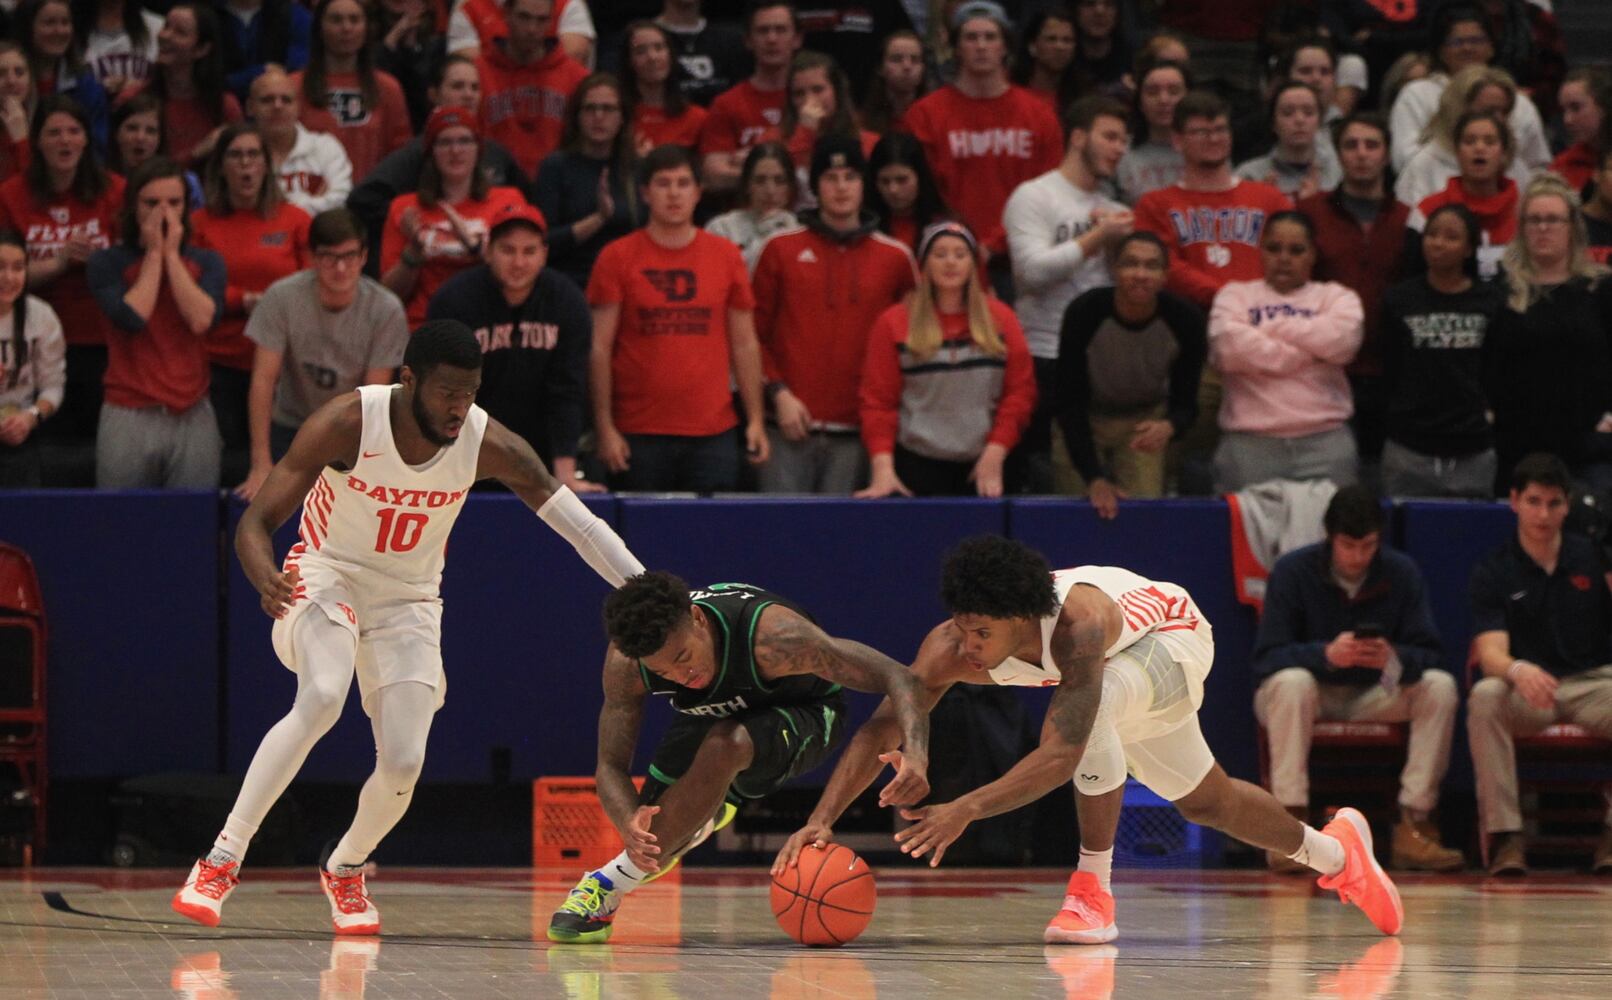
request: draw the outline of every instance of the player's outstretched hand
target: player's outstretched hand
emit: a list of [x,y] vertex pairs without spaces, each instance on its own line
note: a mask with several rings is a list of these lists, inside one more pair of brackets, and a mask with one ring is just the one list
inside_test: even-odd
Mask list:
[[927,796],[930,788],[926,774],[926,760],[894,750],[878,756],[880,761],[896,768],[896,774],[888,784],[882,789],[879,800],[880,807],[915,805]]
[[916,824],[894,835],[902,852],[916,859],[930,853],[929,867],[937,867],[946,850],[961,834],[975,817],[972,808],[960,799],[951,802],[925,807],[900,809],[900,816]]
[[809,821],[806,825],[791,836],[782,847],[771,868],[771,873],[775,876],[781,873],[787,868],[795,866],[803,849],[809,845],[824,849],[832,839],[832,831],[829,826]]
[[657,843],[657,837],[650,832],[651,818],[661,810],[659,806],[639,806],[623,832],[626,852],[630,861],[643,871],[650,872],[658,871],[660,867],[659,857],[661,850]]
[[288,570],[271,574],[258,584],[261,605],[265,612],[275,619],[283,618],[293,602],[300,577],[299,568],[293,565]]

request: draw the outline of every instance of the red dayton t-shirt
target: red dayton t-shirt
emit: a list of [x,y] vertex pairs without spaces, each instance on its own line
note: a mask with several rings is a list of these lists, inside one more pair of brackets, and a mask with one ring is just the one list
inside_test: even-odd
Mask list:
[[969,97],[950,84],[917,101],[906,113],[900,126],[920,141],[944,201],[993,253],[1005,253],[1007,248],[1001,213],[1011,193],[1020,184],[1059,166],[1064,146],[1060,123],[1045,103],[1020,86],[1011,86],[1000,97],[981,99]]
[[699,229],[688,246],[672,249],[656,244],[644,229],[606,245],[595,263],[588,288],[590,306],[620,305],[612,362],[612,413],[621,433],[708,436],[728,431],[738,423],[730,391],[729,309],[752,310],[755,304],[746,267],[735,244]]
[[712,102],[700,134],[699,151],[702,156],[715,152],[745,151],[758,142],[766,131],[780,124],[787,93],[785,88],[764,91],[758,88],[748,79],[719,94]]
[[293,72],[291,80],[301,102],[300,122],[310,131],[331,133],[340,141],[348,154],[355,183],[367,176],[382,159],[408,142],[413,133],[404,93],[396,78],[383,71],[375,70],[377,101],[375,107],[366,106],[357,73],[329,74],[326,79],[326,102],[324,107],[314,106],[303,92],[304,71]]
[[[27,188],[26,175],[20,174],[0,183],[0,229],[11,229],[23,234],[30,262],[55,257],[72,235],[86,236],[97,249],[104,249],[116,240],[125,187],[123,177],[109,173],[109,187],[96,203],[81,202],[69,193],[56,196],[47,204],[39,204]],[[71,263],[58,279],[34,291],[58,313],[69,346],[105,345],[108,321],[89,293],[83,263]]]
[[1195,191],[1174,185],[1146,193],[1135,206],[1135,228],[1156,233],[1171,249],[1167,288],[1208,310],[1221,287],[1232,281],[1257,280],[1263,276],[1260,242],[1265,222],[1271,215],[1294,207],[1288,197],[1271,185],[1246,180],[1225,191]]
[[191,215],[192,237],[195,247],[217,251],[227,262],[226,306],[221,320],[207,334],[205,342],[210,362],[241,370],[251,370],[256,346],[244,333],[248,315],[243,304],[245,293],[263,293],[271,284],[309,266],[309,214],[283,201],[269,219],[254,211],[233,211],[221,216],[204,207]]

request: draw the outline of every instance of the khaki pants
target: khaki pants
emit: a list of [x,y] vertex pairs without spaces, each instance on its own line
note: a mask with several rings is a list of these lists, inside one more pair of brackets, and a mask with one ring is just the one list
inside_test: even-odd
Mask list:
[[1460,699],[1454,676],[1442,670],[1426,670],[1418,681],[1401,687],[1391,693],[1376,683],[1368,687],[1320,682],[1307,668],[1295,667],[1278,671],[1262,682],[1255,695],[1255,715],[1266,729],[1270,752],[1271,793],[1286,807],[1307,807],[1309,803],[1308,759],[1315,720],[1375,722],[1409,722],[1409,737],[1398,802],[1402,807],[1427,812],[1437,807],[1440,785],[1448,769],[1455,716]]
[[[1612,738],[1612,666],[1605,666],[1561,679],[1552,709],[1541,710],[1527,703],[1502,678],[1488,677],[1476,682],[1469,695],[1468,729],[1475,770],[1480,815],[1485,834],[1519,832],[1523,829],[1519,800],[1517,768],[1513,736],[1534,735],[1556,722],[1572,722],[1603,738]],[[1606,824],[1612,827],[1612,803],[1609,803]]]
[[[1095,446],[1100,462],[1111,471],[1115,485],[1130,497],[1140,499],[1158,498],[1164,495],[1166,449],[1151,454],[1130,449],[1129,443],[1137,424],[1143,420],[1162,419],[1166,410],[1162,404],[1147,413],[1124,417],[1105,417],[1093,415],[1089,419]],[[1061,427],[1054,423],[1052,449],[1054,486],[1057,493],[1065,495],[1086,495],[1088,486],[1070,462]]]

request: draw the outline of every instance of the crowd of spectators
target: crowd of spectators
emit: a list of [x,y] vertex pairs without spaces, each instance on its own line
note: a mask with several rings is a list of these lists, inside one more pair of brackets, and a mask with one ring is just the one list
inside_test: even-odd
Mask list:
[[[6,16],[0,50],[0,224],[25,246],[32,331],[0,340],[11,431],[0,435],[4,485],[113,485],[103,434],[136,416],[189,427],[184,448],[132,482],[251,489],[317,400],[386,371],[396,331],[362,329],[390,299],[410,326],[436,315],[470,322],[502,376],[486,403],[577,483],[609,488],[835,493],[1077,493],[1117,517],[1124,498],[1234,490],[1272,478],[1359,481],[1397,495],[1496,497],[1524,453],[1557,453],[1590,489],[1612,489],[1612,161],[1612,72],[1569,62],[1551,5],[1540,0],[1439,0],[1381,10],[1362,2],[1241,0],[1216,8],[1170,0],[905,0],[847,12],[771,2],[528,0],[187,0],[152,10],[130,0],[25,0]],[[136,175],[185,188],[174,219],[134,224]],[[292,327],[273,334],[254,317],[280,282],[304,289]],[[25,381],[16,355],[37,335],[40,370]],[[209,315],[191,289],[209,294],[220,265],[224,288]],[[309,333],[354,338],[320,347]]]

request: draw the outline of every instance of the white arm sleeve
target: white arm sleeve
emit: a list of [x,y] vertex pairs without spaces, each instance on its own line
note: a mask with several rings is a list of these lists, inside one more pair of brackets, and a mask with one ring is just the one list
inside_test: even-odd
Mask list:
[[644,573],[646,569],[627,548],[621,538],[604,522],[591,512],[568,487],[562,485],[538,511],[538,516],[574,547],[587,564],[614,587],[620,587],[628,578]]

